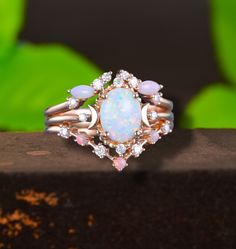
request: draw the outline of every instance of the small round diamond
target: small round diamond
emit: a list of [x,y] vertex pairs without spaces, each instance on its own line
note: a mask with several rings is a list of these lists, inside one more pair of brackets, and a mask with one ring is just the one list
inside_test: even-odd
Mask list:
[[132,77],[129,81],[129,83],[130,87],[135,88],[137,88],[138,87],[139,81],[136,77]]
[[124,81],[120,78],[116,78],[113,80],[113,84],[117,87],[122,87],[124,83]]
[[119,74],[122,79],[127,81],[130,77],[131,76],[130,73],[124,70],[120,70]]
[[124,144],[118,144],[116,148],[116,152],[120,155],[122,155],[126,152],[126,148]]
[[151,100],[154,105],[156,105],[160,103],[160,95],[158,94],[154,94],[156,95],[153,95]]
[[80,115],[79,113],[79,121],[82,122],[86,122],[87,120],[87,115],[85,113],[81,113]]
[[148,139],[147,139],[150,144],[155,144],[160,138],[160,136],[158,132],[154,130],[152,130],[149,135]]
[[132,154],[136,157],[137,157],[142,153],[143,149],[142,145],[138,144],[134,144],[132,147]]
[[101,79],[97,79],[93,81],[92,85],[94,89],[98,91],[102,89],[104,84],[104,83]]
[[70,131],[68,127],[60,127],[60,129],[58,135],[64,138],[68,139],[70,136]]
[[134,93],[130,89],[122,88],[114,88],[107,94],[107,98],[104,100],[102,100],[100,111],[100,118],[102,129],[109,134],[107,134],[110,139],[118,143],[124,143],[130,140],[135,137],[135,132],[141,128],[142,115],[140,102],[134,98]]
[[72,97],[68,99],[68,103],[69,109],[73,109],[77,107],[78,106],[78,102],[76,98]]
[[151,111],[149,114],[151,120],[153,121],[157,119],[158,117],[158,113],[155,111]]
[[168,122],[164,124],[163,124],[161,128],[162,133],[164,134],[168,134],[171,130],[170,124]]
[[103,158],[105,157],[106,153],[106,147],[101,144],[97,145],[94,149],[94,152],[98,157]]
[[104,83],[110,82],[108,81],[111,81],[112,77],[112,72],[105,72],[101,77],[101,78]]

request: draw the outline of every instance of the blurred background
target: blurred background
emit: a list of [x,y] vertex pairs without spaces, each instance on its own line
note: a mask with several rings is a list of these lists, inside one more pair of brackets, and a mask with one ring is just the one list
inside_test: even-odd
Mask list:
[[165,0],[121,0],[117,1],[105,0],[96,1],[66,0],[0,0],[0,131],[39,131],[44,129],[44,121],[43,112],[46,107],[64,101],[67,96],[66,90],[80,84],[88,84],[101,73],[108,70],[115,71],[122,68],[131,72],[143,80],[152,79],[164,85],[164,96],[173,100],[175,105],[176,126],[183,128],[236,128],[236,0],[181,0],[177,1]]

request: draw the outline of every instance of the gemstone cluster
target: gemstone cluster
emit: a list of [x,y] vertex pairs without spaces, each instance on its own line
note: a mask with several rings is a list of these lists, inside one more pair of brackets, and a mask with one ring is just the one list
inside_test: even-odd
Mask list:
[[[127,161],[131,156],[135,157],[139,157],[145,149],[144,146],[147,144],[155,144],[162,136],[167,134],[172,131],[173,125],[173,120],[169,121],[159,116],[159,111],[158,106],[160,105],[162,93],[160,91],[164,86],[150,80],[143,81],[128,72],[124,70],[120,70],[116,75],[112,82],[112,72],[106,72],[92,82],[91,85],[82,85],[75,87],[68,92],[72,95],[68,99],[68,108],[71,110],[79,108],[80,103],[95,95],[98,96],[95,105],[89,106],[91,114],[81,111],[78,115],[78,122],[81,122],[81,128],[76,132],[71,132],[69,126],[62,126],[59,131],[58,135],[64,138],[75,137],[75,142],[82,146],[88,145],[93,147],[93,152],[100,158],[107,157],[113,161],[113,166],[119,171],[123,170],[128,165]],[[87,130],[84,128],[89,122],[90,124]],[[99,143],[95,138],[98,134]]]

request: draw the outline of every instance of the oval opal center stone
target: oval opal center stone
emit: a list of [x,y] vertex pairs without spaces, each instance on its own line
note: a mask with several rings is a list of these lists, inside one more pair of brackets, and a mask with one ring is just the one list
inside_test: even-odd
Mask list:
[[141,124],[141,106],[139,101],[133,97],[133,94],[131,90],[123,88],[117,88],[110,91],[107,95],[107,99],[103,100],[101,104],[100,116],[102,128],[107,132],[110,139],[116,142],[121,143],[127,142],[135,136],[135,132],[140,128]]

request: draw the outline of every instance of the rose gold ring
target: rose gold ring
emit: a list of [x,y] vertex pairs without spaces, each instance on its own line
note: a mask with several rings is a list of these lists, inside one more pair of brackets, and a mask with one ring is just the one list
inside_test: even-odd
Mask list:
[[[163,98],[161,91],[163,86],[153,81],[149,80],[143,81],[137,78],[132,74],[124,70],[120,70],[112,81],[112,72],[106,72],[92,82],[91,86],[85,85],[80,85],[69,90],[71,96],[63,103],[50,107],[45,110],[45,119],[46,132],[55,133],[59,136],[67,139],[71,137],[81,146],[91,146],[94,152],[98,157],[102,158],[106,157],[113,161],[113,166],[119,171],[123,170],[127,165],[127,161],[131,156],[135,157],[139,157],[144,150],[144,146],[151,144],[155,144],[162,136],[166,135],[172,131],[174,124],[173,105],[172,101]],[[85,107],[86,100],[97,94],[96,104]]]

